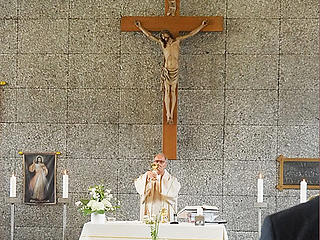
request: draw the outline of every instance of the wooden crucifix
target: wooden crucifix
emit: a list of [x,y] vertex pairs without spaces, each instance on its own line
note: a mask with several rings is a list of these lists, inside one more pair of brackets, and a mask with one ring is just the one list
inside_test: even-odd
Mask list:
[[[171,56],[168,57],[168,53],[166,50],[166,37],[176,42],[178,45],[173,47],[177,52],[172,54],[174,58],[178,61],[179,48],[179,41],[195,34],[200,31],[211,32],[219,32],[223,31],[223,16],[180,16],[180,0],[165,0],[165,16],[126,16],[121,18],[121,31],[127,32],[132,31],[141,31],[151,39],[157,41],[161,44],[164,55],[165,62],[161,74],[161,80],[164,85],[164,93],[165,93],[163,105],[163,120],[162,143],[162,152],[170,159],[176,159],[177,154],[177,92],[178,68],[171,69],[166,66],[170,60]],[[159,39],[151,35],[151,31],[163,31],[167,30],[172,34],[172,38],[169,33],[163,32]],[[179,36],[179,31],[190,32],[190,33],[184,36]]]

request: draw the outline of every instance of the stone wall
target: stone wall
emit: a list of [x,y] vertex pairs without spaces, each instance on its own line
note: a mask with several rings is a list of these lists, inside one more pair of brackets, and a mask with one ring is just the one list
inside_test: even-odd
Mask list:
[[[138,218],[138,198],[133,185],[133,180],[148,168],[153,155],[161,150],[161,127],[162,115],[159,79],[162,56],[160,48],[140,33],[120,33],[120,16],[133,15],[164,15],[164,0],[141,0],[137,1],[115,0],[96,1],[82,0],[58,0],[54,1],[36,0],[2,0],[0,4],[0,81],[7,81],[8,85],[0,88],[0,201],[4,203],[8,195],[10,171],[18,171],[18,196],[22,199],[22,158],[17,152],[63,152],[58,158],[58,198],[62,195],[62,181],[61,170],[67,168],[70,172],[71,205],[68,209],[68,239],[78,239],[82,225],[89,220],[76,211],[73,203],[86,194],[88,186],[101,182],[110,187],[121,201],[122,208],[115,214],[118,220],[133,220]],[[178,160],[169,162],[169,171],[178,177],[182,185],[179,200],[179,208],[189,205],[206,203],[220,207],[222,217],[228,221],[227,227],[230,240],[257,239],[257,212],[253,207],[256,197],[256,180],[259,170],[265,174],[265,200],[269,206],[264,215],[292,206],[299,202],[299,192],[295,190],[279,191],[275,189],[278,173],[277,155],[283,154],[288,157],[319,157],[319,151],[319,73],[319,46],[318,39],[319,31],[318,0],[297,1],[293,0],[241,0],[227,1],[181,0],[181,15],[221,15],[225,17],[225,30],[221,33],[201,33],[182,43],[180,64],[178,130]],[[30,206],[19,204],[16,208],[16,239],[62,239],[62,206]],[[1,204],[0,233],[2,239],[9,239],[10,204]]]

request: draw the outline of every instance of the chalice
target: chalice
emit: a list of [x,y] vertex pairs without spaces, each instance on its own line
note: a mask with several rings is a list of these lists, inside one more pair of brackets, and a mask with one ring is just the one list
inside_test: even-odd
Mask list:
[[159,174],[157,173],[158,165],[157,163],[156,163],[152,163],[151,166],[151,171],[156,174]]

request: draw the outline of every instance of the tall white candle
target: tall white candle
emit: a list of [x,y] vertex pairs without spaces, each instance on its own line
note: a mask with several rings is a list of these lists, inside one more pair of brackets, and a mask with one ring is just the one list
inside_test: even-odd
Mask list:
[[307,201],[307,183],[304,178],[300,183],[300,203],[303,203]]
[[10,197],[16,197],[16,177],[14,176],[14,172],[10,178]]
[[65,169],[63,176],[63,198],[68,198],[68,177],[67,172]]
[[262,203],[263,201],[263,177],[261,173],[259,173],[258,184],[258,192],[257,201],[258,203]]

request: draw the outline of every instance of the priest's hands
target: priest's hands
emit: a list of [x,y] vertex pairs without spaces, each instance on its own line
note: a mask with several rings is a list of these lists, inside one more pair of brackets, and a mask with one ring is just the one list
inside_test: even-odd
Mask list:
[[147,171],[147,178],[148,182],[150,180],[157,180],[157,174],[151,171]]

